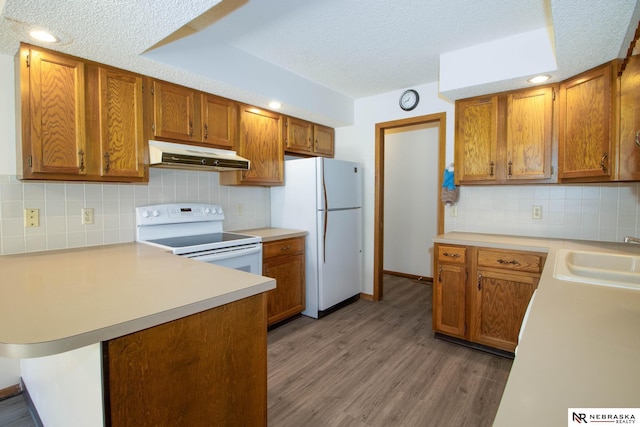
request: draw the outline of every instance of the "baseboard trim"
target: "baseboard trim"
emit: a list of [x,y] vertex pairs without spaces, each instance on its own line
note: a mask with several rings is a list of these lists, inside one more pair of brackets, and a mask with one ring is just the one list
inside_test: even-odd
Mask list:
[[480,344],[475,343],[462,339],[455,337],[453,337],[436,332],[434,334],[435,338],[445,341],[461,345],[466,347],[507,358],[514,359],[515,353],[507,351],[490,347]]
[[402,277],[421,282],[429,283],[433,283],[433,278],[410,274],[393,271],[387,270],[383,270],[383,274],[385,274]]
[[360,293],[360,298],[365,299],[363,300],[373,301],[373,295],[364,293]]
[[25,384],[21,378],[21,383],[22,393],[25,400],[26,405],[33,420],[37,427],[45,427],[38,413],[34,403],[31,397]]
[[3,389],[0,389],[0,400],[4,400],[15,396],[20,394],[22,391],[19,384],[16,384]]
[[318,319],[322,318],[358,300],[361,294],[357,294],[353,296],[329,308],[325,310],[319,310],[318,313]]

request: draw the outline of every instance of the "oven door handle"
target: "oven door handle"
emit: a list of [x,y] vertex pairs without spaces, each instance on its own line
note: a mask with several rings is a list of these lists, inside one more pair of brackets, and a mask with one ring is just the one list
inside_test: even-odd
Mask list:
[[235,250],[231,250],[213,253],[205,254],[200,254],[189,258],[201,261],[211,262],[220,261],[232,258],[260,253],[262,249],[259,244],[252,247]]

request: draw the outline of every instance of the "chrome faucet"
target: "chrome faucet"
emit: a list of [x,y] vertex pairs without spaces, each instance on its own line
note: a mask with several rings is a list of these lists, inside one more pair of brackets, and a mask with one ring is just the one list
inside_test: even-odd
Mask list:
[[626,236],[624,239],[624,243],[633,243],[640,244],[640,238],[630,236]]

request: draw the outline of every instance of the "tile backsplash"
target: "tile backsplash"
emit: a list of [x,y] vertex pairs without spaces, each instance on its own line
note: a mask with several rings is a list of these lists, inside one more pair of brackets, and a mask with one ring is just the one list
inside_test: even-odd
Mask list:
[[[0,175],[0,254],[9,254],[127,242],[135,241],[135,207],[152,204],[182,202],[216,203],[222,206],[225,213],[224,229],[228,230],[264,227],[270,224],[270,197],[268,188],[254,187],[232,187],[219,185],[219,173],[159,169],[151,168],[149,184],[56,182],[52,181],[22,182],[9,175]],[[24,228],[24,212],[26,208],[39,208],[40,220],[39,227]],[[81,225],[81,208],[94,208],[94,224]],[[238,205],[242,205],[239,213]]]
[[[446,207],[446,231],[459,231],[587,240],[621,242],[626,235],[640,236],[640,182],[578,185],[500,186],[461,186],[456,218],[451,216],[451,207]],[[532,206],[542,206],[542,219],[532,219]]]

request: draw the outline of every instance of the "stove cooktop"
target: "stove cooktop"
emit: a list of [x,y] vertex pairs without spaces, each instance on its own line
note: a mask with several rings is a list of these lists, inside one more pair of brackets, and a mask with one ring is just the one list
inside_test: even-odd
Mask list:
[[223,233],[214,233],[185,236],[181,236],[148,240],[147,242],[171,248],[179,248],[230,242],[249,239],[254,237],[240,234],[221,232]]

